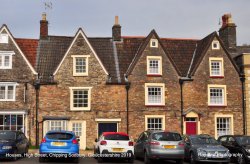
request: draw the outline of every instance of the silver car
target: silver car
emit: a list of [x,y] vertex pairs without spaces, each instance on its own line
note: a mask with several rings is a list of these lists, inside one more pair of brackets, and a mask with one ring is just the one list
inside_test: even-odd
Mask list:
[[184,155],[184,143],[179,133],[163,131],[146,131],[142,133],[141,133],[138,139],[135,144],[134,149],[135,147],[135,157],[138,158],[144,158],[144,162],[147,164],[152,163],[152,160],[157,160],[161,159],[174,160],[177,162],[175,163],[181,164],[183,163]]

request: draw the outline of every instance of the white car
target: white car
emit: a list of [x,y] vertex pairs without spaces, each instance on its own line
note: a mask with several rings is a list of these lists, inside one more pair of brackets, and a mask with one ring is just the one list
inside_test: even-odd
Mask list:
[[96,142],[94,149],[94,153],[97,160],[98,158],[98,162],[101,162],[106,159],[117,158],[121,158],[128,160],[129,163],[133,163],[134,159],[134,143],[132,142],[127,134],[122,132],[103,132],[103,134],[99,137],[98,141],[96,138],[95,142]]

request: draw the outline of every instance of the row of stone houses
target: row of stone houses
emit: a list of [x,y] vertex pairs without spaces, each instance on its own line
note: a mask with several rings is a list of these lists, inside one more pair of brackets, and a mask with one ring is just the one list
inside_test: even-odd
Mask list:
[[223,24],[218,34],[213,32],[202,39],[188,39],[160,38],[154,29],[146,37],[138,36],[122,36],[117,16],[112,30],[112,37],[87,37],[80,27],[74,36],[54,36],[48,34],[48,22],[44,13],[40,24],[40,39],[25,39],[15,38],[7,27],[7,25],[3,25],[0,30],[0,130],[22,130],[31,140],[32,144],[38,143],[46,132],[50,130],[73,130],[80,139],[81,149],[92,148],[94,139],[98,137],[103,131],[125,131],[133,138],[137,138],[140,133],[145,130],[158,130],[177,131],[183,134],[209,134],[216,137],[225,134],[242,134],[247,132],[247,122],[248,118],[246,104],[244,100],[244,72],[242,68],[242,53],[250,51],[250,49],[236,46],[236,27],[228,14],[223,16]]

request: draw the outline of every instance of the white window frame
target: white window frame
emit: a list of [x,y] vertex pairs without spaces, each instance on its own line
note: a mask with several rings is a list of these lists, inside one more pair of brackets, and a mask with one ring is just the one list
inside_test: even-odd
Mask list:
[[0,34],[0,43],[8,43],[9,42],[9,38],[8,34]]
[[165,115],[145,115],[145,130],[148,130],[148,119],[161,119],[162,123],[162,129],[160,130],[165,130]]
[[[210,77],[224,77],[224,62],[223,58],[222,58],[213,57],[209,58],[209,63],[210,73]],[[217,62],[221,64],[219,64],[220,68],[219,67],[220,70],[220,74],[219,75],[213,74],[212,68],[212,64],[213,62]]]
[[[226,85],[208,85],[208,105],[211,106],[227,106],[227,94]],[[222,91],[223,95],[222,96],[223,99],[222,102],[223,100],[222,104],[217,104],[211,103],[211,99],[210,95],[211,89],[222,89],[223,93]]]
[[215,121],[215,138],[218,138],[219,136],[217,126],[217,119],[220,118],[229,118],[230,120],[230,126],[229,124],[230,128],[229,126],[230,130],[230,133],[226,135],[234,135],[234,124],[233,115],[229,114],[227,115],[219,114],[215,114],[215,115],[214,119],[215,117],[214,123]]
[[[220,48],[220,44],[218,40],[214,40],[212,43],[212,50],[219,50]],[[217,47],[214,46],[215,44],[216,46]]]
[[[5,87],[5,93],[4,92],[5,96],[5,99],[0,99],[0,101],[16,101],[16,86],[19,84],[12,82],[6,82],[8,83],[4,82],[0,82],[0,87],[4,86]],[[7,86],[13,86],[13,98],[12,99],[8,99],[8,89],[6,89],[7,88],[9,87]]]
[[[15,53],[12,51],[0,51],[0,59],[1,57],[0,64],[0,69],[12,69],[12,57]],[[5,66],[5,57],[8,56],[9,58],[9,65],[7,66]]]
[[[88,67],[89,63],[89,59],[90,55],[74,55],[70,56],[73,58],[73,76],[88,76],[88,72],[89,66]],[[86,71],[81,73],[76,72],[76,59],[79,58],[83,58],[87,61],[85,63],[86,65]]]
[[[158,40],[156,39],[151,39],[150,42],[150,47],[157,48],[158,48]],[[153,44],[154,42],[155,44],[156,45]]]
[[[70,110],[73,111],[89,111],[91,108],[91,91],[92,87],[72,87],[68,88],[70,89]],[[74,91],[76,90],[88,90],[88,107],[74,107],[74,102],[73,104],[74,100]]]
[[[147,75],[162,75],[162,57],[160,56],[147,56]],[[150,61],[158,61],[158,72],[156,73],[151,73],[150,70]]]
[[[48,131],[52,130],[51,126],[52,128],[52,122],[55,123],[60,123],[61,124],[60,128],[61,126],[61,130],[67,130],[68,129],[67,120],[48,120]],[[59,127],[58,125],[57,127]]]
[[[165,104],[165,84],[163,83],[145,83],[145,105],[148,106],[164,106]],[[147,100],[149,100],[149,94],[148,96],[149,92],[148,94],[148,88],[152,88],[150,87],[161,88],[161,103],[151,103]]]

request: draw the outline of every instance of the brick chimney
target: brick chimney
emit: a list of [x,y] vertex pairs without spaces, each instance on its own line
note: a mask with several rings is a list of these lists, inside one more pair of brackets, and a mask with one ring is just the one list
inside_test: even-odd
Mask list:
[[117,16],[115,16],[115,23],[112,28],[112,37],[114,41],[121,41],[121,27],[119,23],[119,17]]
[[42,16],[42,20],[40,20],[40,38],[45,38],[46,39],[48,35],[48,21],[46,19],[46,13],[43,13]]
[[222,17],[222,25],[219,31],[219,35],[227,49],[231,52],[236,52],[236,48],[237,44],[236,39],[236,26],[232,19],[232,18],[231,14],[224,14]]

